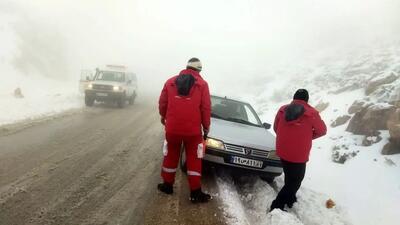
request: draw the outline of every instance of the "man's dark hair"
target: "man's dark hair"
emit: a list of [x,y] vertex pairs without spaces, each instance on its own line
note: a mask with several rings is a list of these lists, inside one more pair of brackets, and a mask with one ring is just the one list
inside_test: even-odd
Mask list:
[[309,94],[307,90],[305,89],[298,89],[295,93],[293,99],[296,100],[302,100],[306,102],[308,102],[309,98]]

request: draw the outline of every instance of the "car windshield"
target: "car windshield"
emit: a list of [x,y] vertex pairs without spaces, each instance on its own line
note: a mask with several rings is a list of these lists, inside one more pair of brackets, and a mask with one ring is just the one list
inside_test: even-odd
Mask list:
[[261,122],[254,110],[249,104],[220,97],[213,96],[211,97],[212,105],[212,117],[225,120],[256,126],[262,126]]
[[105,71],[101,71],[97,73],[96,80],[110,81],[119,82],[124,82],[125,80],[125,74],[123,72]]

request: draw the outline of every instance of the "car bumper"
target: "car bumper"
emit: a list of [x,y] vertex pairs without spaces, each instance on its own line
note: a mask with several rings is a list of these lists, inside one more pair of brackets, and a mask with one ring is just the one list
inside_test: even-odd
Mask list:
[[[245,155],[235,154],[230,152],[226,152],[222,150],[218,150],[207,148],[206,153],[203,159],[205,161],[225,166],[238,168],[254,172],[255,173],[261,173],[263,174],[268,173],[274,176],[279,176],[283,171],[281,162],[277,160],[273,160],[262,158]],[[234,156],[256,160],[262,161],[262,167],[258,168],[242,165],[232,163],[230,159]]]
[[101,90],[85,90],[85,95],[98,101],[110,101],[119,100],[125,96],[124,92],[109,91]]

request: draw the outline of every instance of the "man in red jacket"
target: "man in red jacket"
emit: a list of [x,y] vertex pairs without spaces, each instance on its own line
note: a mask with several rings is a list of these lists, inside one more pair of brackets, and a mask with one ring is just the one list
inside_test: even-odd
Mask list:
[[193,203],[210,201],[211,196],[201,191],[201,173],[203,150],[203,140],[207,135],[210,127],[211,105],[211,100],[207,82],[203,79],[199,73],[202,69],[202,65],[199,59],[193,58],[188,61],[187,68],[181,71],[178,75],[171,78],[165,83],[159,99],[159,112],[161,116],[161,123],[165,125],[166,137],[164,145],[164,157],[161,175],[164,182],[158,185],[158,189],[167,194],[173,194],[173,185],[177,168],[182,144],[184,145],[185,149],[189,185],[191,190],[190,199]]
[[318,111],[308,104],[309,95],[307,90],[303,89],[298,89],[294,95],[293,100],[289,105],[285,105],[280,108],[276,116],[274,124],[274,130],[277,134],[276,145],[277,154],[281,159],[285,176],[285,184],[278,194],[276,198],[271,204],[270,211],[276,208],[283,210],[286,204],[290,209],[297,200],[296,193],[300,187],[305,174],[306,164],[309,159],[309,156],[312,145],[312,140],[325,135],[327,130],[325,123],[321,118]]

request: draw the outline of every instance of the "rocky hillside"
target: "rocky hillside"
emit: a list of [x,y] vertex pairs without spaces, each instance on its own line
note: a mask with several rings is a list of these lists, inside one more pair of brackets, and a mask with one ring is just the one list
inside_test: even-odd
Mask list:
[[[271,100],[278,105],[288,101],[297,88],[304,87],[310,91],[310,103],[320,110],[325,120],[336,133],[329,137],[338,143],[333,147],[333,161],[344,163],[348,157],[356,156],[357,152],[352,152],[348,144],[342,144],[347,141],[339,141],[347,134],[354,135],[355,145],[364,146],[370,146],[383,140],[387,142],[381,150],[382,155],[400,153],[400,44],[391,47],[379,48],[375,50],[364,50],[357,54],[351,54],[338,59],[326,58],[319,60],[317,65],[306,67],[296,71],[293,78],[282,82],[283,85],[268,88],[254,100],[260,107],[260,111],[276,110],[271,108]],[[391,136],[387,137],[381,133],[387,133]],[[265,101],[266,95],[270,101]]]

